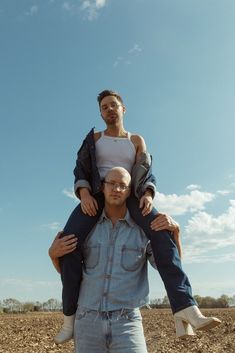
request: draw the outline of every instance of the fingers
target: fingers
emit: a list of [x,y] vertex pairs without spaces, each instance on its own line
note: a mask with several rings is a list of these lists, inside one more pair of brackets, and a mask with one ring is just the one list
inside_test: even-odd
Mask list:
[[174,231],[178,231],[179,233],[179,227],[178,223],[173,220],[170,216],[163,214],[158,214],[156,218],[152,221],[150,225],[151,229],[155,230],[156,231],[165,230]]
[[161,226],[153,224],[151,224],[150,227],[152,230],[157,231],[166,230],[170,230],[165,226]]
[[61,237],[63,233],[63,231],[59,231],[56,236],[55,239],[57,239],[61,238]]
[[[56,237],[58,238],[54,240],[50,248],[49,253],[51,257],[56,258],[64,256],[64,255],[73,251],[76,249],[78,241],[78,239],[74,234],[70,234],[63,237]],[[58,234],[63,232],[60,232],[56,235],[60,235]]]
[[82,202],[81,203],[81,208],[83,213],[86,214],[86,211],[84,206]]
[[145,216],[149,214],[151,212],[152,208],[152,204],[151,203],[147,203],[147,201],[142,211],[142,215]]
[[61,245],[64,246],[69,246],[73,244],[77,244],[78,240],[78,237],[73,234],[65,236],[61,239]]
[[156,230],[154,231],[159,231],[164,229],[168,229],[169,228],[165,228],[169,226],[169,223],[168,225],[166,215],[160,214],[158,214],[156,218],[152,221],[150,225],[151,229]]
[[68,234],[70,235],[66,235],[62,238],[66,240],[74,239],[78,239],[75,234]]
[[157,217],[151,222],[151,226],[160,227],[161,227],[167,224],[167,222],[164,222],[166,221],[158,217]]
[[143,208],[142,213],[143,216],[145,216],[149,214],[152,210],[153,206],[153,200],[151,196],[149,196],[143,195],[140,200],[139,207],[139,208]]
[[84,214],[88,214],[90,216],[95,216],[97,212],[98,208],[98,204],[96,200],[94,198],[90,197],[88,201],[87,200],[81,203],[81,207]]
[[77,244],[77,242],[76,242],[74,243],[73,243],[69,245],[67,245],[64,251],[64,254],[63,255],[73,252],[76,248]]
[[65,249],[71,247],[71,246],[75,246],[75,248],[78,242],[77,237],[76,239],[72,239],[66,240],[62,246],[64,246]]
[[90,213],[88,213],[90,217],[91,216],[95,216],[97,212],[95,201],[97,200],[93,200],[90,206],[90,210],[89,208]]
[[94,216],[96,213],[95,207],[93,205],[90,205],[86,206],[85,210],[85,214],[88,214],[90,216]]
[[143,208],[144,204],[144,199],[142,196],[139,203],[139,208]]
[[172,231],[173,229],[174,228],[170,225],[166,223],[160,223],[162,224],[151,223],[150,228],[151,226],[151,229],[158,231],[163,230],[167,230]]

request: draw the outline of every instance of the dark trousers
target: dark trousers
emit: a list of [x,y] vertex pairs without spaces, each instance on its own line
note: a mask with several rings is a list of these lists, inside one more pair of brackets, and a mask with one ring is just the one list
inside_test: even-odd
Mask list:
[[[151,221],[155,218],[158,212],[154,207],[152,211],[149,215],[143,216],[139,207],[139,201],[133,194],[127,199],[127,206],[132,218],[143,230],[151,242],[152,249],[157,267],[166,289],[173,313],[196,304],[192,294],[191,286],[187,276],[182,269],[181,262],[173,236],[169,231],[157,231],[151,230],[150,225]],[[88,216],[83,213],[80,204],[75,208],[68,220],[64,228],[64,235],[75,234],[78,238],[78,245],[75,251],[60,258],[61,276],[63,287],[62,297],[63,305],[63,313],[70,316],[76,312],[80,286],[82,278],[82,245],[86,237],[98,221],[104,206],[104,198],[102,192],[94,196],[98,202],[99,208],[96,216]]]

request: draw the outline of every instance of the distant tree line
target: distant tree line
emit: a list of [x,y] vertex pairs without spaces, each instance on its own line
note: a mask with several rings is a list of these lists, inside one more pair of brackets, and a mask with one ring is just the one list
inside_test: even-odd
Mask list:
[[[193,296],[197,302],[199,307],[202,308],[227,308],[233,306],[235,306],[235,294],[231,297],[228,296],[224,294],[219,297],[220,298],[215,298],[208,296],[204,297],[197,295]],[[167,296],[166,296],[162,299],[154,299],[150,301],[150,307],[153,308],[169,308],[170,306],[169,301]]]
[[[8,298],[0,301],[0,313],[20,313],[46,311],[62,311],[62,304],[59,300],[52,298],[49,299],[45,302],[38,302],[40,301],[33,302],[27,301],[29,302],[21,302],[14,298]],[[194,296],[200,308],[227,308],[235,305],[235,294],[231,297],[224,294],[218,298],[214,298],[209,296],[204,297],[197,295]],[[169,301],[167,295],[161,299],[159,298],[151,300],[149,305],[146,307],[157,308],[169,308],[170,306]]]
[[58,300],[53,298],[48,299],[46,302],[42,302],[42,303],[38,301],[34,302],[26,301],[28,302],[21,302],[18,300],[14,298],[8,298],[1,301],[0,302],[0,313],[23,313],[27,312],[44,311],[61,311],[62,309],[62,305],[61,301]]

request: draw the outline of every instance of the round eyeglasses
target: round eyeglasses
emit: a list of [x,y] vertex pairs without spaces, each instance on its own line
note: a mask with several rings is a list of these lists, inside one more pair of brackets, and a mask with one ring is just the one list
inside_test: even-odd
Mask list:
[[110,188],[115,189],[119,189],[121,191],[125,191],[131,187],[124,184],[119,183],[110,181],[104,181],[104,183],[108,185]]

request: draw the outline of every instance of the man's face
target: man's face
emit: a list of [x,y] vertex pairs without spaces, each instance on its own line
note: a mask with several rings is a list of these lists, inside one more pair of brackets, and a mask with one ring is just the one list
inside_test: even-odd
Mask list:
[[107,126],[108,125],[115,125],[121,121],[122,121],[124,112],[125,112],[125,108],[119,100],[114,96],[107,96],[102,99],[102,100],[100,104],[100,109],[101,115]]
[[130,194],[130,175],[126,172],[118,170],[111,170],[107,175],[104,182],[104,186],[103,190],[106,203],[113,206],[121,206],[125,204],[126,200]]

